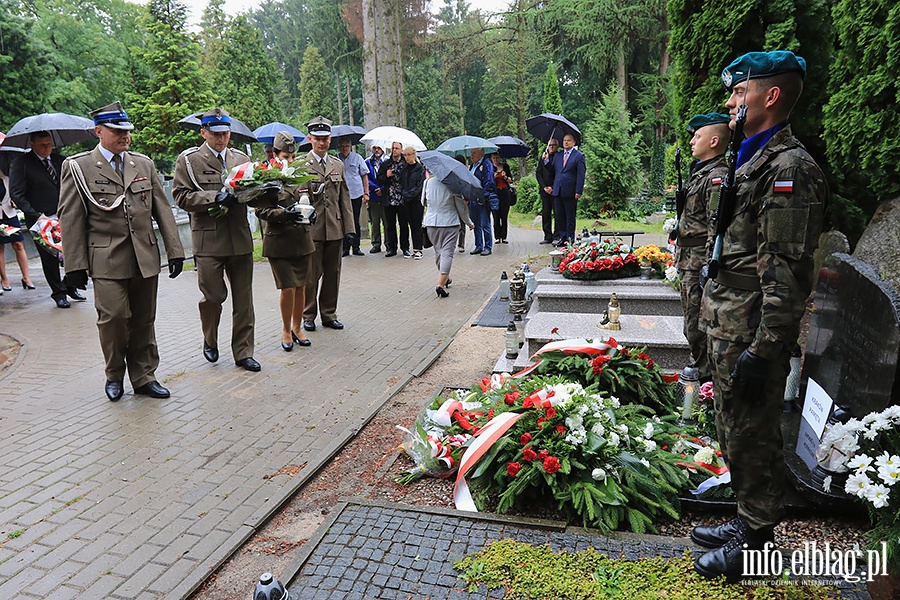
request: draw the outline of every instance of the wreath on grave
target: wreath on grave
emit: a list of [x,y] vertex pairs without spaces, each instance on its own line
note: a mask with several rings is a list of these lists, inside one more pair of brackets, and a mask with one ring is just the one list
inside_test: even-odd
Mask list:
[[559,271],[565,278],[590,281],[597,280],[606,280],[638,276],[640,272],[639,262],[631,247],[617,238],[603,240],[599,242],[584,242],[569,249],[568,253],[560,263]]

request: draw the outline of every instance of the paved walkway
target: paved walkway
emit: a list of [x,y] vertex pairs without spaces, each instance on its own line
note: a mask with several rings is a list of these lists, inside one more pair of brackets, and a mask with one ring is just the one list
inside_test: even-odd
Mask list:
[[90,289],[88,301],[60,311],[51,301],[37,261],[29,263],[37,291],[15,289],[0,298],[0,330],[24,343],[17,362],[0,380],[0,598],[183,598],[249,537],[305,478],[274,475],[282,468],[307,463],[306,474],[326,461],[411,374],[424,368],[497,287],[500,272],[531,255],[546,253],[548,246],[539,246],[540,231],[512,230],[509,245],[497,246],[491,258],[456,254],[450,298],[438,299],[434,292],[436,271],[431,253],[421,261],[376,255],[345,258],[339,316],[347,329],[311,332],[312,348],[282,352],[277,293],[267,264],[255,268],[256,353],[264,369],[255,375],[234,367],[228,351],[230,332],[227,304],[220,339],[221,361],[211,365],[202,358],[196,273],[189,271],[177,279],[160,278],[157,333],[161,359],[158,378],[173,394],[167,401],[133,396],[127,380],[125,397],[116,404],[105,400],[104,377]]

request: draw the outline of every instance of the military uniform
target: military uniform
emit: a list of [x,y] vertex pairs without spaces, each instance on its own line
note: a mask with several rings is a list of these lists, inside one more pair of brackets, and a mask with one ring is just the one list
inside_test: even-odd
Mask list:
[[709,216],[716,210],[720,185],[727,174],[727,165],[723,155],[709,160],[699,166],[692,174],[686,187],[684,207],[678,223],[678,237],[674,263],[679,272],[681,284],[681,301],[684,319],[683,332],[689,344],[693,361],[702,379],[710,376],[706,336],[699,326],[700,305],[702,294],[699,271],[708,261],[711,250]]
[[173,193],[179,207],[191,213],[193,251],[198,271],[198,284],[203,297],[199,303],[200,318],[205,344],[218,349],[218,330],[223,304],[228,294],[224,277],[229,279],[232,297],[232,354],[236,362],[252,357],[254,348],[254,329],[255,317],[252,299],[253,243],[248,221],[246,204],[240,203],[218,218],[211,216],[208,210],[217,206],[216,195],[222,190],[224,177],[231,168],[250,161],[248,155],[232,148],[225,148],[225,166],[208,144],[204,142],[203,146],[187,149],[177,157],[174,175]]
[[336,313],[340,282],[343,240],[349,234],[354,233],[355,227],[348,188],[344,176],[343,163],[335,157],[328,154],[324,168],[315,153],[311,151],[307,154],[306,166],[316,179],[307,184],[311,201],[319,215],[311,230],[315,246],[311,279],[306,290],[306,304],[303,315],[304,321],[313,322],[318,312],[321,316],[323,325],[337,321]]
[[306,286],[312,279],[312,259],[316,248],[309,225],[295,225],[294,216],[289,214],[284,210],[298,201],[301,193],[305,191],[305,186],[294,186],[283,189],[279,194],[277,206],[267,205],[256,207],[256,215],[265,222],[263,236],[262,255],[268,258],[277,289],[293,288]]
[[172,213],[152,160],[142,154],[126,151],[123,157],[124,177],[115,171],[98,148],[69,157],[62,164],[59,209],[60,226],[65,238],[65,267],[67,273],[87,270],[93,279],[100,341],[106,365],[106,377],[109,382],[122,382],[126,368],[132,383],[137,389],[155,381],[155,371],[160,363],[154,328],[160,254],[151,218],[156,221],[170,261],[185,258]]
[[[734,216],[725,235],[718,277],[707,284],[702,301],[701,323],[708,337],[708,351],[714,378],[717,431],[723,454],[732,474],[732,485],[738,501],[738,514],[755,530],[777,525],[783,514],[784,463],[780,427],[785,382],[789,367],[789,351],[798,338],[799,326],[814,279],[812,256],[823,225],[828,190],[823,173],[787,125],[737,171],[738,193]],[[730,377],[740,355],[746,350],[770,362],[771,368],[762,396],[751,397]]]

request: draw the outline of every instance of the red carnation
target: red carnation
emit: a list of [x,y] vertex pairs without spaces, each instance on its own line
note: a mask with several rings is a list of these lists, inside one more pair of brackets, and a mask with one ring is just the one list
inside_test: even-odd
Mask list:
[[538,418],[536,424],[539,429],[542,429],[543,425],[543,423],[547,420],[543,417],[539,417],[541,418]]
[[546,450],[542,450],[538,452],[538,459],[542,461],[543,461],[549,456],[549,452]]
[[512,462],[507,464],[507,472],[511,477],[515,477],[521,469],[522,465],[518,462]]
[[555,409],[552,405],[546,409],[545,414],[545,415],[547,419],[551,419],[555,418],[557,414]]
[[526,445],[532,440],[532,436],[531,434],[526,432],[520,438],[520,442],[522,445]]
[[504,398],[504,402],[508,405],[512,406],[519,397],[520,397],[520,393],[517,391],[505,394]]
[[563,425],[558,425],[555,430],[557,434],[561,435],[565,435],[566,429]]
[[490,421],[494,416],[494,409],[492,408],[488,411],[487,415],[487,419]]
[[553,456],[547,456],[543,461],[543,465],[544,469],[548,474],[552,474],[556,472],[560,469],[560,464],[557,458]]
[[537,454],[531,447],[527,447],[523,449],[522,454],[523,459],[530,462],[535,460],[537,458]]

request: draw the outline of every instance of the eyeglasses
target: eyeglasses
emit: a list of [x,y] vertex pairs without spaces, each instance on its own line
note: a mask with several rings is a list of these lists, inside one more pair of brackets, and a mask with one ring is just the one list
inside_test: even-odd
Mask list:
[[549,144],[548,147],[558,147],[558,144]]

